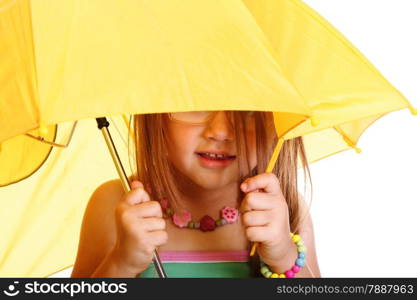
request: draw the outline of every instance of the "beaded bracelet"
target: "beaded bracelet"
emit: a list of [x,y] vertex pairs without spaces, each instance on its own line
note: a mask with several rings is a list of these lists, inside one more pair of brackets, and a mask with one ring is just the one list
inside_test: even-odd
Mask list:
[[298,273],[303,266],[305,265],[306,249],[305,245],[300,236],[301,235],[290,233],[292,240],[297,246],[298,257],[297,258],[293,267],[286,271],[286,272],[278,274],[271,271],[268,265],[261,261],[261,267],[260,271],[265,278],[294,278],[296,273]]

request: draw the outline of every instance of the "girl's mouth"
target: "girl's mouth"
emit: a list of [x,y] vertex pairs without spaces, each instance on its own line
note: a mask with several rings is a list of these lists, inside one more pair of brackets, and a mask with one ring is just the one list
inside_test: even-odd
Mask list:
[[226,167],[232,163],[236,158],[236,156],[230,155],[221,154],[207,153],[195,153],[198,155],[199,161],[202,166],[206,168],[222,168]]

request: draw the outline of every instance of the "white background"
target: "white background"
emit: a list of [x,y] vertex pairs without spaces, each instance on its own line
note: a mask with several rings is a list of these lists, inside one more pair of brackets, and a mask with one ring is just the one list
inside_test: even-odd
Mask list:
[[[311,210],[315,230],[316,246],[322,277],[417,277],[417,261],[415,257],[417,238],[415,231],[417,227],[417,116],[412,116],[407,109],[389,114],[374,123],[362,136],[358,143],[363,153],[358,154],[353,150],[346,151],[320,161],[311,165],[313,184],[313,196]],[[417,107],[417,0],[304,0],[339,30],[380,70],[383,75]],[[71,268],[55,274],[51,277],[70,277]]]
[[[358,154],[353,150],[345,151],[311,165],[313,181],[313,197],[311,209],[316,235],[316,246],[322,277],[417,277],[417,261],[413,258],[417,244],[417,160],[417,116],[412,116],[409,110],[402,110],[381,118],[365,131],[358,143],[363,152]],[[315,9],[346,36],[381,72],[389,81],[409,99],[413,106],[417,107],[417,19],[415,15],[417,11],[417,0],[308,0],[304,1]]]

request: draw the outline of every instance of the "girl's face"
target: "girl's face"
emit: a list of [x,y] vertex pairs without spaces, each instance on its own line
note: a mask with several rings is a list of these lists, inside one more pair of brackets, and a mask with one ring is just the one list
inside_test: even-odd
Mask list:
[[[171,162],[180,172],[202,188],[209,189],[214,189],[226,186],[232,183],[237,183],[239,179],[239,174],[237,158],[237,149],[233,126],[225,111],[217,111],[206,123],[199,125],[195,125],[171,119],[168,122],[168,157]],[[255,129],[255,122],[253,117],[246,117],[247,127],[246,137],[249,148],[249,162],[251,170],[256,166],[256,161],[255,144],[256,140]],[[228,157],[210,158],[209,154],[222,154]]]

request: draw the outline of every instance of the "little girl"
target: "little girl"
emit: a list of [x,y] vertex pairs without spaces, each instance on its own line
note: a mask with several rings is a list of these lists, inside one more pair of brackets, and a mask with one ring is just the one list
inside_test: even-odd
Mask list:
[[[136,153],[137,172],[131,178],[131,191],[125,194],[119,179],[106,182],[96,189],[87,206],[83,220],[77,257],[71,277],[158,277],[152,262],[153,250],[157,250],[168,277],[320,277],[315,248],[312,222],[308,210],[297,189],[297,160],[302,161],[304,170],[308,167],[301,137],[284,142],[276,165],[272,173],[264,173],[277,141],[271,112],[235,111],[196,111],[159,114],[134,115],[134,137]],[[255,242],[257,247],[255,255],[249,256],[250,250]]]

